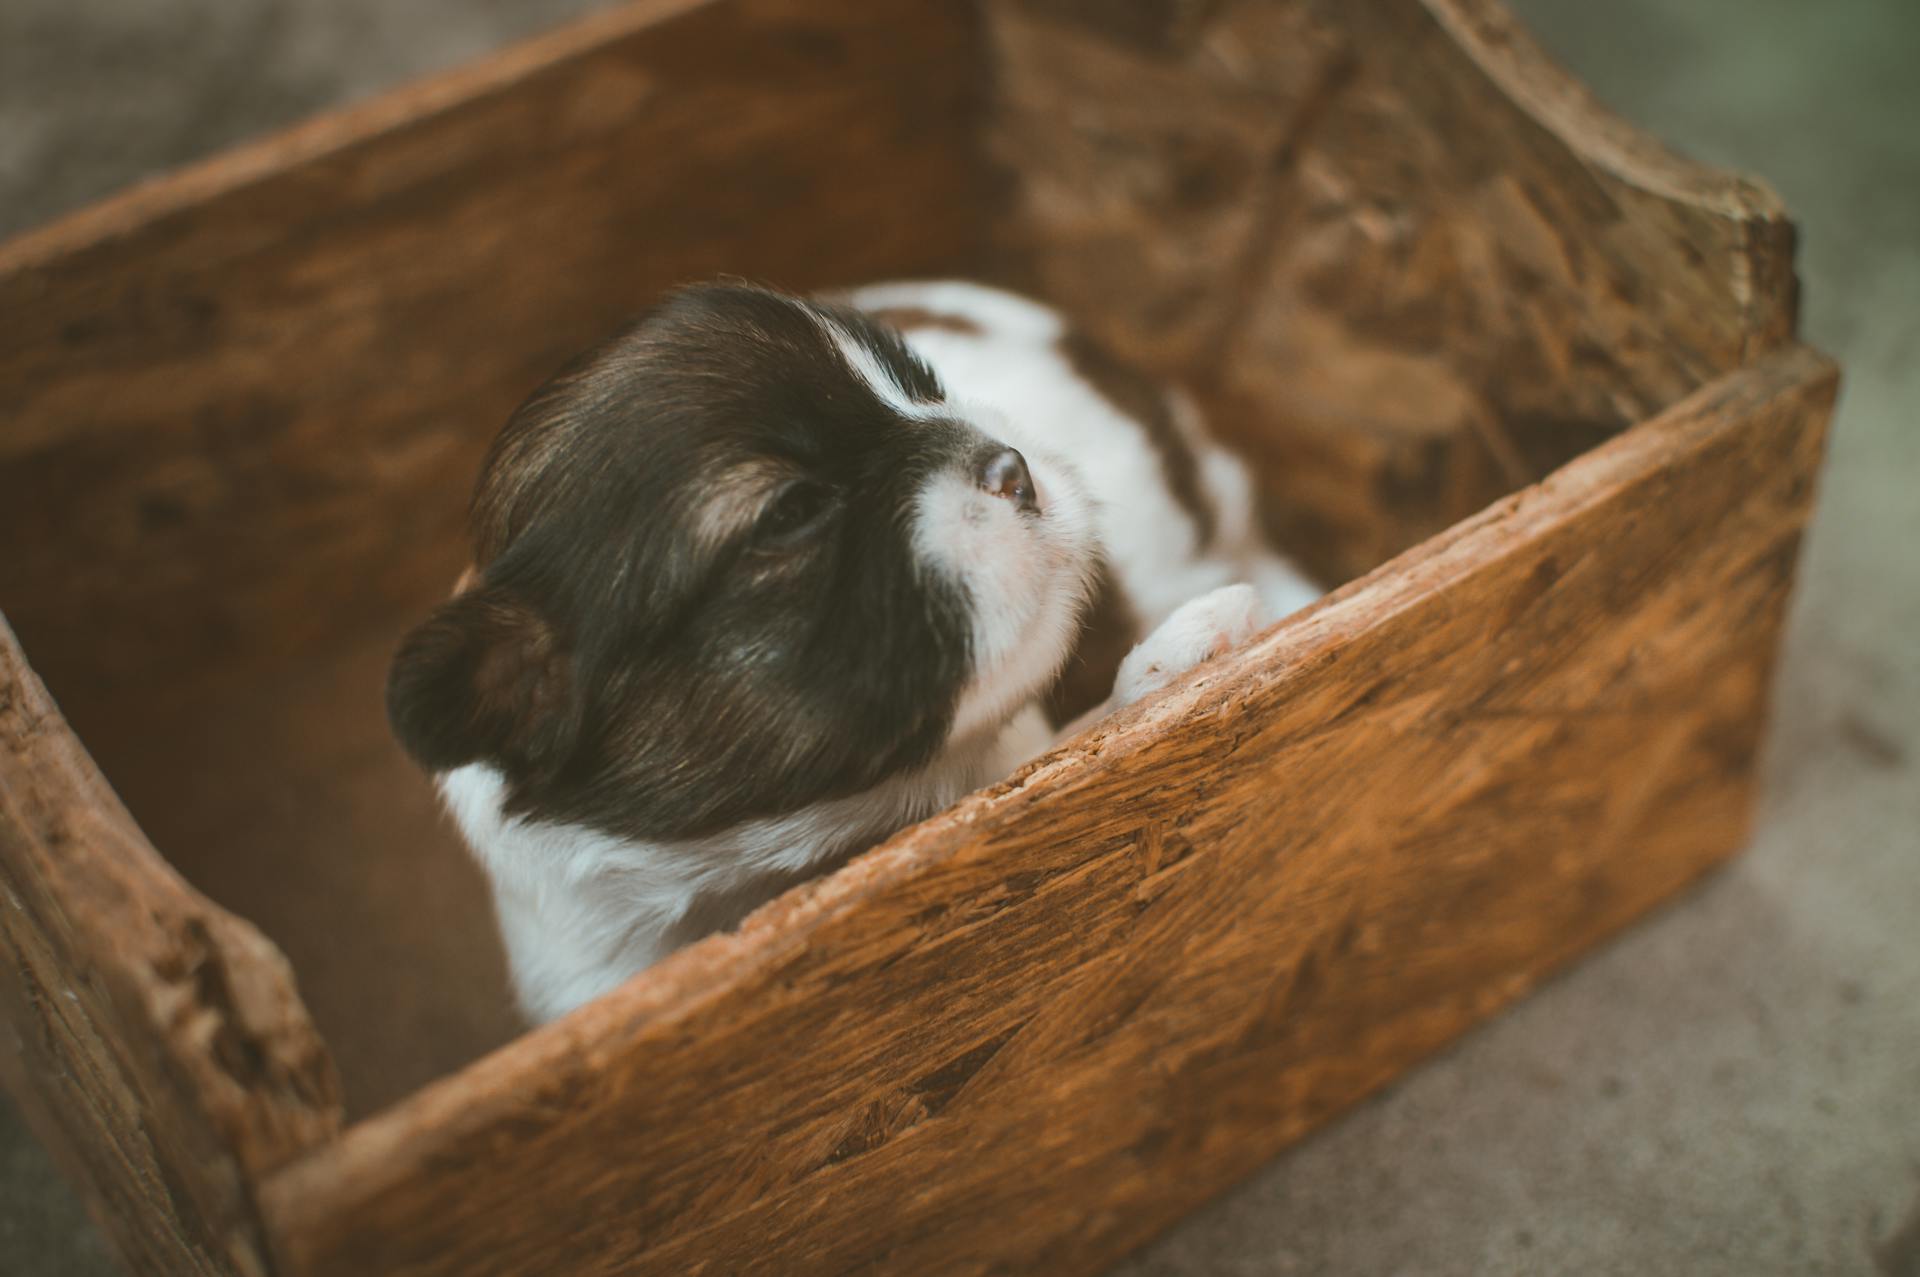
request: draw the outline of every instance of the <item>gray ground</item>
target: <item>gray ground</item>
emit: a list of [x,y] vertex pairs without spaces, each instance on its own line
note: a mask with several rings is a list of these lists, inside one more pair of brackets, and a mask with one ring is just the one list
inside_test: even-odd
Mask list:
[[[1920,73],[1920,4],[1912,0],[1512,0],[1551,46],[1618,108],[1701,158],[1765,173],[1803,222],[1807,335],[1843,359],[1848,379],[1779,689],[1760,835],[1730,870],[1270,1168],[1122,1268],[1131,1277],[1298,1274],[1875,1274],[1920,1277],[1920,587]],[[156,170],[329,104],[455,61],[589,7],[588,0],[291,0],[278,4],[215,0],[0,0],[0,232],[21,229]],[[0,1102],[0,1275],[112,1272],[104,1247],[12,1113]]]

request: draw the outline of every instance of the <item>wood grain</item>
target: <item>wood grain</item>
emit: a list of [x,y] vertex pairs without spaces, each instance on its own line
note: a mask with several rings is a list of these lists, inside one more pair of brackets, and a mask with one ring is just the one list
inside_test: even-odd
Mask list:
[[1792,346],[1756,362],[1325,601],[1240,653],[752,918],[739,934],[711,939],[275,1174],[262,1199],[288,1273],[1093,1272],[1676,890],[1737,847],[1746,831],[1764,693],[1836,382],[1824,358]]
[[[141,833],[0,632],[0,1072],[135,1266],[163,1272],[1092,1272],[1691,880],[1742,838],[1769,671],[1833,391],[1832,366],[1792,341],[1791,227],[1766,189],[1677,159],[1601,110],[1488,0],[1014,0],[877,7],[854,0],[647,0],[158,182],[0,250],[0,547],[0,601]],[[798,287],[948,271],[1030,285],[1131,358],[1189,381],[1250,452],[1292,550],[1336,580],[1405,554],[1242,652],[583,1010],[459,1069],[511,1033],[486,892],[379,719],[384,652],[462,563],[462,513],[476,459],[509,407],[554,365],[669,284],[726,270]],[[161,864],[154,851],[286,946],[315,1010],[310,1021],[278,951]],[[350,1129],[315,1021],[347,1076]]]
[[290,669],[275,666],[197,672],[94,720],[85,741],[150,840],[198,887],[269,935],[299,973],[303,997],[340,1071],[348,1120],[377,1111],[511,1039],[525,1027],[513,1004],[488,886],[441,810],[433,787],[400,751],[385,724],[381,698],[394,640],[388,631],[373,628]]
[[117,801],[25,662],[9,628],[0,620],[0,983],[0,1079],[22,1104],[28,1120],[85,1191],[94,1218],[140,1272],[261,1274],[267,1259],[252,1199],[253,1182],[303,1150],[338,1133],[339,1092],[326,1051],[299,1001],[287,963],[253,928],[199,897],[165,866]]
[[43,674],[85,729],[92,700],[140,695],[184,671],[225,663],[297,662],[434,598],[462,564],[465,503],[481,452],[513,406],[561,363],[674,285],[728,272],[801,288],[958,268],[985,238],[994,190],[974,164],[982,61],[971,15],[958,3],[885,10],[851,0],[735,0],[729,4],[653,0],[622,7],[563,34],[267,141],[0,249],[0,545],[45,550],[0,556],[0,597]]
[[1791,224],[1765,187],[1678,159],[1601,108],[1491,0],[1227,0],[1206,6],[1169,0],[1107,9],[1052,0],[995,0],[989,5],[1000,67],[992,142],[1014,174],[1015,214],[1004,229],[1032,279],[1125,354],[1197,381],[1218,419],[1263,460],[1278,532],[1300,558],[1329,579],[1349,579],[1789,337],[1795,308]]
[[390,647],[444,592],[467,555],[463,518],[480,455],[516,401],[561,362],[675,283],[729,271],[799,287],[959,268],[985,241],[996,190],[978,161],[980,38],[965,6],[751,0],[719,5],[650,0],[242,150],[0,249],[0,548],[0,598],[37,668],[153,840],[191,881],[264,928],[294,959],[343,1072],[352,1113],[366,1113],[465,1063],[515,1031],[488,896],[419,774],[390,742],[380,702]]

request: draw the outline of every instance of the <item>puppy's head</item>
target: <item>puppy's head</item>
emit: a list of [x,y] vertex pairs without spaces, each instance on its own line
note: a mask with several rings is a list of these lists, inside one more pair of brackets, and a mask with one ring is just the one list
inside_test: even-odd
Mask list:
[[509,812],[650,840],[680,839],[852,793],[927,763],[954,739],[989,733],[1056,674],[1069,649],[1095,557],[1087,499],[1062,460],[1008,447],[1005,422],[956,401],[894,333],[856,312],[739,285],[686,289],[544,386],[510,418],[485,464],[473,505],[476,572],[465,588],[406,638],[390,672],[388,710],[401,744],[430,771],[485,761],[506,777]]

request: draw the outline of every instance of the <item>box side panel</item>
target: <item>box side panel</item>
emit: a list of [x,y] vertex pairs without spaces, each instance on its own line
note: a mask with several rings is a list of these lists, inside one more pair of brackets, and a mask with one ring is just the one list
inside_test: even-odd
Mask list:
[[256,1274],[267,1264],[252,1200],[252,1181],[338,1129],[341,1108],[331,1064],[303,1008],[284,960],[256,932],[194,894],[161,861],[114,798],[25,663],[10,631],[0,619],[0,1078],[87,1197],[92,1214],[139,1272]]
[[0,603],[77,731],[151,839],[194,884],[265,930],[293,961],[358,1113],[373,1112],[518,1032],[485,883],[386,726],[381,697],[394,645],[446,593],[465,562],[464,514],[481,454],[515,403],[542,378],[672,284],[724,272],[800,286],[963,268],[990,221],[976,150],[982,57],[972,7],[958,1],[877,6],[860,0],[653,0],[612,9],[547,38],[239,151],[0,251]]
[[1764,188],[1675,158],[1600,108],[1490,0],[1153,0],[1110,6],[1067,0],[995,0],[989,7],[1000,69],[991,137],[1016,189],[1007,238],[1034,281],[1121,350],[1191,381],[1224,427],[1264,464],[1276,530],[1301,557],[1334,581],[1357,575],[1790,337],[1793,323],[1792,228]]
[[1826,360],[1793,346],[1729,377],[1284,625],[1240,656],[1103,725],[1027,770],[591,1005],[369,1122],[275,1177],[264,1200],[289,1270],[297,1273],[1093,1272],[1694,879],[1742,841],[1770,667],[1835,386]]
[[0,250],[0,543],[32,550],[0,556],[0,597],[45,680],[86,730],[79,697],[132,697],[203,670],[307,655],[441,598],[463,563],[464,510],[481,454],[516,402],[562,364],[677,285],[724,272],[802,288],[963,266],[986,231],[973,104],[983,68],[970,10],[959,2],[878,7],[853,0],[634,3],[560,36],[309,125]]

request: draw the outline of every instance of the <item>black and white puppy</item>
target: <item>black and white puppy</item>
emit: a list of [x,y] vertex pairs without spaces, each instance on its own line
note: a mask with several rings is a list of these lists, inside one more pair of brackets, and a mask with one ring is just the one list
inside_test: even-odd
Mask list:
[[491,883],[520,1002],[530,1016],[546,1020],[606,991],[675,947],[735,922],[777,893],[1004,774],[1049,745],[1067,714],[1060,679],[1090,614],[1125,631],[1109,707],[1137,699],[1315,597],[1315,587],[1259,541],[1244,469],[1203,436],[1191,405],[1110,361],[1046,307],[1004,292],[953,282],[875,285],[827,302],[725,283],[685,289],[543,387],[510,418],[486,462],[473,502],[474,565],[457,594],[407,637],[390,672],[389,713],[400,742],[429,771]]

